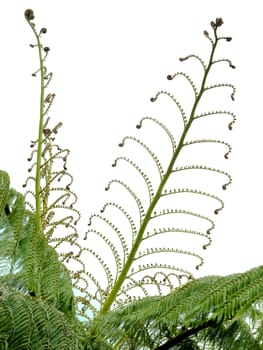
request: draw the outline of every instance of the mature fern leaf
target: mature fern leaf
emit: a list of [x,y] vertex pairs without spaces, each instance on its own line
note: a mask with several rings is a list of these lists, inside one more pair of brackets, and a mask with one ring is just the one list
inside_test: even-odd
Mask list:
[[21,292],[11,288],[6,285],[0,285],[0,349],[16,350],[39,349],[46,350],[50,349],[77,350],[83,348],[81,344],[79,335],[75,328],[67,321],[65,315],[47,302],[40,298],[34,298]]
[[0,349],[21,350],[30,349],[81,349],[81,328],[77,329],[79,325],[75,315],[76,311],[71,281],[69,273],[65,266],[61,263],[54,248],[48,245],[45,235],[38,230],[35,215],[25,208],[24,196],[10,188],[9,177],[5,171],[0,171],[0,191],[1,195],[0,222]]
[[9,178],[6,172],[0,171],[0,193],[5,194],[1,202],[0,221],[0,283],[12,287],[26,295],[30,295],[38,298],[42,298],[51,305],[52,305],[65,314],[69,321],[75,320],[75,306],[71,279],[68,271],[61,261],[59,261],[58,255],[53,247],[49,246],[46,238],[43,233],[38,231],[35,215],[25,208],[24,196],[14,190],[9,188]]
[[[194,95],[192,107],[188,112],[171,92],[159,91],[150,101],[154,102],[166,97],[175,105],[174,114],[182,120],[177,122],[173,119],[166,122],[148,116],[143,118],[137,125],[137,130],[152,124],[151,137],[154,141],[145,142],[136,136],[125,137],[118,146],[128,150],[132,155],[122,155],[113,162],[113,167],[120,168],[121,176],[110,181],[106,187],[106,191],[114,191],[117,199],[110,199],[103,207],[100,214],[95,214],[90,217],[88,230],[86,234],[86,246],[81,254],[82,261],[88,261],[93,270],[79,275],[75,284],[83,284],[83,297],[90,300],[90,312],[97,313],[99,309],[102,314],[110,309],[112,305],[116,306],[129,302],[134,298],[166,293],[181,284],[193,278],[194,268],[198,269],[203,265],[202,249],[206,249],[211,243],[211,232],[214,227],[214,221],[210,213],[203,213],[200,204],[201,200],[205,202],[209,212],[214,205],[214,214],[218,214],[224,205],[220,195],[205,189],[210,181],[216,187],[221,181],[221,189],[226,189],[231,182],[230,174],[208,163],[210,158],[204,163],[198,163],[198,157],[194,156],[196,163],[189,164],[184,157],[185,152],[200,146],[210,146],[201,150],[207,152],[213,147],[222,148],[224,157],[227,159],[232,148],[226,141],[205,137],[194,138],[190,131],[193,125],[210,116],[230,116],[229,130],[235,121],[235,116],[232,112],[220,110],[199,113],[199,105],[208,91],[223,87],[231,90],[230,97],[234,99],[235,89],[233,85],[224,83],[208,84],[208,76],[214,65],[225,62],[233,69],[233,64],[228,59],[215,59],[215,53],[218,43],[223,40],[230,41],[230,37],[219,37],[217,31],[224,21],[217,19],[212,26],[214,35],[213,40],[206,31],[205,36],[210,40],[211,52],[207,64],[195,54],[179,59],[183,61],[193,59],[199,62],[203,70],[203,76],[199,86],[186,74],[181,72],[167,76],[168,80],[183,78],[188,83],[190,91]],[[137,152],[141,157],[135,161],[133,154]],[[86,309],[83,304],[83,315]],[[182,178],[184,184],[182,188],[181,182]],[[162,144],[166,147],[163,151]]]
[[177,288],[167,296],[148,297],[115,310],[94,321],[94,330],[108,339],[109,343],[113,345],[118,343],[118,349],[133,349],[132,342],[136,343],[137,349],[168,349],[172,348],[179,349],[186,340],[190,338],[198,345],[193,349],[242,349],[246,348],[261,349],[263,344],[262,336],[257,332],[253,335],[254,326],[249,328],[248,318],[263,322],[262,313],[256,317],[251,315],[255,310],[255,303],[263,297],[263,267],[259,266],[247,272],[223,277],[215,276],[204,277],[187,283]]

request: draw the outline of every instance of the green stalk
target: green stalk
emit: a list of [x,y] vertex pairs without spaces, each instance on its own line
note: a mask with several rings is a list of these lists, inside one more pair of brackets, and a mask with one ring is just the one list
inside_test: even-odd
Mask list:
[[35,180],[35,202],[36,220],[38,228],[41,233],[42,229],[42,225],[41,204],[41,198],[40,194],[41,188],[41,159],[42,153],[43,131],[44,105],[44,94],[45,90],[44,83],[44,69],[42,51],[42,47],[39,36],[36,31],[34,26],[28,20],[28,22],[34,33],[37,40],[37,44],[39,57],[40,69],[39,67],[40,75],[40,108],[38,136],[37,153],[36,169]]
[[103,315],[109,310],[115,299],[123,283],[134,260],[135,256],[142,241],[145,230],[149,222],[155,207],[159,200],[164,187],[168,180],[171,174],[176,160],[183,146],[185,138],[190,127],[194,119],[196,109],[201,98],[205,90],[205,86],[208,74],[210,70],[213,63],[214,52],[218,42],[218,39],[216,34],[216,30],[214,30],[215,34],[215,42],[212,47],[212,50],[210,56],[209,63],[204,73],[204,74],[199,94],[198,95],[195,100],[188,122],[185,127],[179,142],[178,146],[175,151],[166,172],[150,205],[141,226],[134,244],[132,248],[129,256],[121,272],[110,293],[104,303],[98,315]]
[[53,163],[52,156],[53,158],[52,151],[52,147],[50,147],[48,151],[50,160],[47,172],[45,176],[45,181],[46,187],[44,187],[45,191],[44,198],[42,195],[42,230],[44,231],[46,227],[47,222],[46,221],[47,214],[48,210],[48,204],[50,192],[49,190],[50,188],[49,184],[50,184],[52,176],[52,167]]

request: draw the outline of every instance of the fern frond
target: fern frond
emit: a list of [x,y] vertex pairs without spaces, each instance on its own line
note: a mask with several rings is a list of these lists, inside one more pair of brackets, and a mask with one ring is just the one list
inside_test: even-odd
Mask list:
[[[80,219],[80,212],[76,209],[77,195],[71,188],[73,178],[67,169],[67,162],[70,153],[68,149],[61,148],[56,142],[56,136],[63,123],[59,122],[54,126],[50,126],[50,120],[49,113],[56,95],[48,90],[53,76],[53,74],[47,71],[46,62],[50,49],[42,44],[42,36],[47,32],[46,28],[42,28],[38,33],[35,25],[30,18],[25,17],[34,34],[36,41],[36,45],[29,45],[33,48],[38,48],[39,68],[32,75],[35,77],[40,76],[40,99],[39,128],[37,140],[31,142],[32,151],[27,160],[32,163],[28,170],[30,173],[35,171],[35,175],[30,175],[26,180],[23,186],[26,190],[25,195],[27,207],[35,214],[38,231],[44,233],[48,243],[55,248],[61,260],[69,267],[69,257],[71,262],[75,259],[75,265],[79,265],[78,258],[82,249],[80,245],[77,241],[78,238],[77,225]],[[50,288],[54,291],[58,286],[54,279]],[[56,271],[62,275],[64,271]],[[54,254],[50,250],[47,254]],[[50,270],[49,265],[44,268]],[[30,188],[33,184],[34,188]]]
[[[233,68],[232,61],[225,59],[215,59],[215,53],[218,42],[223,39],[230,42],[229,37],[218,37],[217,30],[223,24],[219,21],[213,28],[214,39],[204,32],[211,44],[211,51],[207,64],[198,55],[189,55],[179,60],[182,62],[192,58],[200,62],[203,68],[203,75],[199,87],[188,74],[181,72],[166,76],[169,81],[173,80],[176,85],[180,83],[180,77],[185,80],[194,99],[190,113],[173,93],[165,90],[158,91],[150,100],[155,103],[163,96],[169,97],[175,104],[175,115],[182,121],[177,129],[174,120],[166,121],[146,116],[136,126],[142,133],[146,122],[153,128],[152,137],[154,141],[145,142],[136,136],[126,136],[118,146],[123,147],[124,154],[116,158],[112,165],[121,175],[110,181],[105,189],[116,196],[109,200],[102,210],[103,215],[95,214],[91,215],[85,237],[87,247],[81,254],[82,259],[94,262],[94,272],[86,274],[87,284],[93,286],[89,291],[92,303],[95,303],[99,313],[104,314],[112,307],[129,302],[133,297],[137,298],[153,294],[165,294],[182,283],[182,270],[185,280],[193,278],[193,267],[199,269],[203,262],[202,251],[212,243],[211,232],[215,225],[213,218],[200,210],[200,205],[194,205],[193,199],[205,200],[215,206],[212,213],[217,214],[225,207],[217,189],[215,193],[194,184],[197,172],[202,176],[209,172],[214,184],[222,178],[227,177],[221,188],[226,189],[232,180],[228,173],[209,164],[209,160],[204,164],[187,164],[184,158],[184,149],[191,151],[199,145],[205,146],[213,144],[217,147],[225,147],[224,158],[227,159],[231,151],[231,145],[224,140],[201,136],[188,138],[191,126],[202,118],[214,115],[219,116],[227,115],[232,118],[227,128],[231,129],[236,118],[232,112],[219,111],[201,113],[197,112],[201,100],[209,91],[221,88],[231,89],[231,97],[234,98],[235,88],[232,84],[226,83],[206,84],[211,68],[217,63],[225,61]],[[184,176],[185,186],[180,185],[178,178],[179,173],[188,174],[185,170],[191,171],[193,177],[189,180]],[[100,284],[99,298],[95,297],[94,280]],[[164,158],[160,150],[163,143],[168,147]],[[192,208],[188,209],[183,201],[190,198]],[[132,153],[136,150],[142,153],[136,161]],[[163,264],[168,259],[174,264]],[[206,186],[208,182],[203,179],[202,186]],[[191,236],[192,245],[188,242]],[[94,278],[89,282],[91,274]],[[118,218],[119,224],[114,223]]]
[[[50,83],[53,75],[47,71],[45,64],[50,50],[49,47],[43,47],[41,40],[41,36],[47,32],[46,28],[42,28],[38,33],[32,20],[26,17],[27,21],[31,28],[35,36],[37,43],[30,46],[38,49],[39,62],[40,66],[38,70],[31,75],[36,76],[40,73],[40,106],[39,131],[37,140],[31,142],[31,148],[34,148],[29,156],[28,161],[33,162],[29,170],[30,173],[35,167],[36,172],[35,176],[29,176],[24,185],[25,188],[33,179],[35,187],[35,191],[27,190],[26,197],[29,194],[34,197],[36,203],[29,203],[30,208],[35,207],[35,211],[38,225],[40,230],[46,231],[48,226],[52,226],[52,231],[50,230],[48,236],[50,239],[54,233],[53,227],[65,226],[65,218],[61,217],[62,210],[70,213],[66,220],[69,225],[72,222],[76,223],[80,217],[79,211],[73,207],[77,200],[77,196],[70,188],[72,181],[72,177],[67,171],[67,160],[70,153],[68,149],[63,149],[55,143],[55,138],[62,125],[61,121],[53,127],[49,127],[50,118],[48,115],[55,98],[55,94],[46,90]],[[51,216],[55,218],[52,221]]]
[[4,212],[5,211],[10,209],[6,208],[5,208],[7,201],[8,191],[9,193],[10,180],[8,175],[5,171],[1,171],[0,169],[0,189],[1,187],[0,196],[0,213]]
[[[210,276],[191,281],[176,289],[166,296],[155,296],[142,299],[121,307],[94,321],[94,331],[108,339],[109,344],[118,344],[118,349],[132,349],[131,341],[135,339],[137,348],[154,349],[169,349],[174,347],[179,349],[187,341],[193,340],[201,349],[244,349],[244,344],[250,344],[250,348],[261,349],[262,343],[262,337],[255,338],[248,323],[248,315],[255,313],[255,301],[262,300],[263,292],[263,268],[261,266],[241,274],[236,274],[223,277],[215,276]],[[257,320],[263,320],[261,313]]]
[[0,238],[1,242],[0,249],[0,348],[19,350],[38,348],[49,349],[82,349],[81,334],[82,329],[76,318],[76,309],[70,275],[65,266],[59,261],[59,257],[53,247],[49,246],[43,233],[39,232],[35,214],[26,209],[25,201],[23,195],[10,188],[10,181],[7,173],[0,171],[0,186],[1,200],[0,223]]
[[53,306],[41,299],[31,297],[2,284],[0,287],[0,348],[13,350],[40,349],[82,350],[83,347],[79,339],[79,335],[74,326],[69,324],[65,316]]
[[35,215],[25,208],[25,201],[23,195],[9,188],[9,180],[8,175],[2,171],[0,173],[1,182],[0,193],[4,194],[8,188],[8,192],[2,204],[2,208],[0,214],[0,283],[16,289],[26,295],[33,295],[38,298],[41,298],[64,313],[69,320],[73,320],[75,316],[75,306],[71,280],[69,272],[59,259],[58,255],[54,248],[48,245],[47,239],[43,233],[38,231],[38,227]]

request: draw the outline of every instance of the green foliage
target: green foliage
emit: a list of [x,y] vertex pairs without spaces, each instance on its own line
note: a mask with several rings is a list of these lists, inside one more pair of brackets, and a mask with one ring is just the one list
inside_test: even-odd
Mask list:
[[[202,151],[207,150],[207,145],[222,148],[225,160],[229,155],[232,147],[226,141],[201,134],[196,136],[191,133],[192,126],[211,118],[219,117],[224,121],[227,116],[230,131],[236,119],[232,112],[224,110],[202,111],[200,105],[206,95],[224,87],[231,92],[230,97],[234,101],[235,87],[230,83],[210,82],[210,72],[216,64],[226,63],[231,68],[236,68],[229,59],[216,57],[216,49],[220,41],[230,42],[232,38],[218,36],[218,29],[223,23],[221,17],[212,22],[213,37],[205,30],[204,34],[212,48],[206,64],[198,55],[188,55],[179,61],[196,60],[202,70],[201,82],[197,84],[186,73],[180,72],[167,77],[169,81],[182,79],[187,83],[191,95],[188,106],[183,106],[173,94],[163,90],[157,93],[150,101],[155,102],[163,97],[169,98],[176,108],[175,114],[178,121],[166,119],[161,121],[146,115],[137,125],[137,129],[145,129],[143,124],[149,124],[155,142],[143,141],[139,136],[126,136],[119,145],[129,151],[116,158],[112,165],[120,170],[120,175],[108,183],[106,190],[115,193],[115,197],[106,203],[99,214],[93,214],[89,220],[89,228],[82,241],[76,230],[81,213],[75,208],[77,196],[71,189],[73,179],[67,169],[68,150],[56,144],[55,137],[62,123],[49,127],[50,119],[48,114],[56,95],[48,90],[53,75],[45,67],[50,48],[42,45],[42,36],[47,32],[46,27],[37,32],[33,10],[26,10],[25,17],[35,36],[36,44],[30,46],[38,49],[39,67],[32,76],[40,76],[40,106],[38,139],[31,143],[32,152],[28,160],[31,164],[28,170],[30,174],[24,185],[26,191],[24,195],[11,188],[8,174],[0,170],[0,349],[139,349],[263,349],[263,303],[263,270],[262,265],[242,274],[236,274],[224,277],[212,276],[194,279],[194,271],[203,265],[202,251],[212,243],[211,233],[215,225],[210,211],[217,215],[224,206],[220,191],[226,189],[232,180],[230,174],[210,164],[209,160],[189,162],[184,152],[202,146]],[[208,180],[215,186],[215,192],[206,189]],[[167,145],[166,155],[158,146],[162,143]],[[196,185],[197,174],[201,174],[202,181]],[[203,212],[203,202],[209,208],[208,213]],[[181,174],[185,182],[182,188],[180,183]],[[136,178],[142,187],[135,187]],[[194,243],[189,249],[189,239]],[[138,160],[133,158],[138,153]]]
[[78,334],[76,326],[74,327],[68,322],[66,316],[50,303],[41,298],[32,297],[3,284],[0,288],[0,317],[1,321],[0,332],[0,348],[3,349],[23,350],[28,349],[82,349],[80,341],[80,335]]
[[78,349],[80,345],[78,338],[73,330],[78,324],[75,314],[75,305],[70,275],[67,269],[59,260],[56,251],[48,243],[44,234],[38,230],[35,214],[26,209],[24,196],[9,187],[10,181],[6,172],[0,171],[1,196],[0,219],[0,276],[1,288],[0,292],[1,304],[0,348],[6,344],[12,349],[26,349],[31,347],[45,349]]
[[[263,267],[261,266],[242,274],[236,274],[224,277],[214,276],[204,277],[190,282],[174,290],[166,296],[148,297],[115,310],[95,322],[97,332],[102,335],[112,344],[118,343],[119,349],[133,349],[132,344],[136,344],[137,348],[146,349],[168,349],[172,346],[178,346],[191,336],[191,341],[197,344],[194,349],[203,344],[213,342],[216,349],[244,349],[244,343],[252,349],[260,349],[263,344],[263,337],[258,331],[252,336],[247,321],[250,316],[252,320],[258,319],[256,315],[251,315],[252,309],[256,310],[257,306],[250,307],[262,297],[263,277]],[[224,341],[227,345],[223,346]],[[254,336],[258,333],[257,338]]]
[[5,192],[5,197],[1,202],[1,219],[0,223],[1,241],[0,256],[1,278],[2,282],[27,294],[31,294],[37,297],[42,297],[57,308],[62,311],[71,319],[74,314],[74,308],[73,295],[70,275],[64,265],[58,260],[58,256],[54,248],[48,245],[46,238],[43,233],[38,231],[35,215],[25,208],[24,196],[12,189],[8,189],[9,181],[8,175],[2,171],[0,173],[1,181]]

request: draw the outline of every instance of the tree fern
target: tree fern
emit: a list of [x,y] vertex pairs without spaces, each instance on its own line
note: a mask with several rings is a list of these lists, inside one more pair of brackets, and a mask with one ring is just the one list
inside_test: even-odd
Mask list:
[[[232,147],[227,141],[212,137],[212,130],[197,135],[191,131],[202,122],[202,128],[206,128],[206,121],[220,119],[231,129],[237,117],[225,108],[202,111],[204,98],[224,88],[227,96],[234,101],[235,87],[230,83],[210,81],[210,75],[215,65],[222,64],[234,69],[234,65],[229,59],[217,57],[217,47],[221,41],[229,42],[232,38],[219,36],[218,32],[223,23],[221,17],[211,22],[212,36],[205,30],[204,35],[211,49],[206,61],[194,54],[179,59],[182,62],[196,61],[203,73],[199,83],[183,72],[168,75],[167,79],[174,82],[175,89],[180,89],[184,80],[189,90],[189,105],[185,106],[174,94],[162,89],[150,99],[156,105],[163,100],[174,106],[174,115],[160,119],[153,116],[145,116],[137,124],[137,134],[124,137],[119,144],[123,152],[111,164],[119,173],[105,185],[110,197],[100,211],[89,218],[87,231],[82,240],[77,231],[80,214],[76,207],[77,197],[72,188],[73,178],[67,168],[68,149],[61,148],[54,139],[62,123],[51,126],[49,113],[56,94],[49,90],[53,75],[45,66],[50,49],[42,44],[42,37],[47,31],[46,27],[37,31],[32,10],[26,10],[25,16],[37,43],[29,45],[38,53],[39,67],[32,75],[40,78],[39,134],[37,139],[31,142],[29,175],[24,184],[24,195],[11,188],[8,174],[0,170],[0,348],[7,349],[234,349],[261,349],[263,344],[262,329],[263,270],[261,266],[244,273],[224,277],[212,276],[195,279],[193,273],[203,265],[203,251],[211,244],[216,215],[224,208],[221,191],[226,189],[232,180],[227,171],[216,166],[215,160],[200,156],[211,148],[221,150],[222,158],[228,159]],[[188,156],[195,150],[192,163]]]

